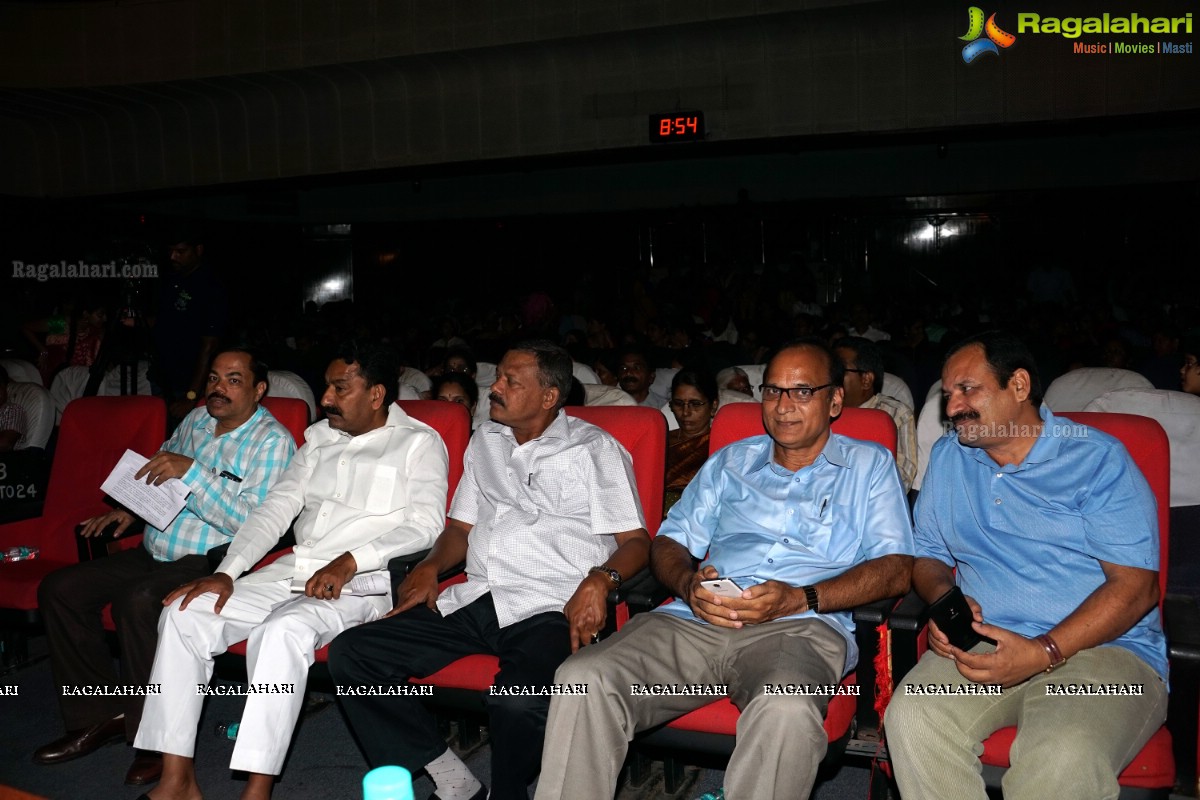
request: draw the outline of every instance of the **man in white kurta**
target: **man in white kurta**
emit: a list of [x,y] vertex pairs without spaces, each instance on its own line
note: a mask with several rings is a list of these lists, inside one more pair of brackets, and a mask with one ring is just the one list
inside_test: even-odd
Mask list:
[[[405,414],[394,402],[397,383],[395,356],[378,346],[360,344],[329,364],[322,404],[327,418],[310,427],[289,468],[236,535],[224,560],[213,575],[185,585],[168,595],[159,626],[160,638],[150,683],[161,685],[161,694],[149,698],[135,746],[164,752],[164,775],[152,798],[199,797],[192,760],[197,724],[216,655],[248,637],[248,696],[230,768],[251,773],[242,798],[269,797],[273,777],[280,773],[303,699],[308,668],[314,661],[314,651],[348,628],[376,619],[391,606],[389,595],[353,595],[343,587],[353,578],[379,574],[385,587],[388,559],[430,547],[445,521],[448,466],[447,451],[437,431]],[[294,521],[296,544],[291,552],[258,570],[238,579],[267,553]]]

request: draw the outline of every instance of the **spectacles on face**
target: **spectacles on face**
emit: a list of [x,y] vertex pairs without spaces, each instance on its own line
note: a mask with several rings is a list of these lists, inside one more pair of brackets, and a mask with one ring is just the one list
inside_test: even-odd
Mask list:
[[698,410],[711,404],[707,401],[695,400],[671,400],[669,404],[673,409],[680,410],[686,409]]
[[759,388],[764,400],[776,401],[785,395],[794,402],[807,403],[811,401],[815,393],[824,389],[831,388],[834,384],[829,384],[813,387],[797,387],[785,388],[772,385],[762,384]]

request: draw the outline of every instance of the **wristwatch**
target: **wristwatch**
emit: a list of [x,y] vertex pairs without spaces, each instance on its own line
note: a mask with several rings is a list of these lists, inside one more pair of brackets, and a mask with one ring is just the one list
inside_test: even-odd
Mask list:
[[808,609],[815,613],[819,613],[818,600],[817,592],[814,586],[809,585],[801,587],[805,595]]
[[614,588],[620,588],[622,581],[622,577],[617,570],[608,568],[603,566],[594,566],[589,569],[589,573],[597,572],[605,575],[610,579],[614,586]]

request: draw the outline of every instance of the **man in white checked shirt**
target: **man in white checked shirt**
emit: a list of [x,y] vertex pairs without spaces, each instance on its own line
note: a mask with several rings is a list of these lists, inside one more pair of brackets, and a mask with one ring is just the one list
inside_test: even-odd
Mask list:
[[[268,798],[282,766],[304,698],[308,668],[315,662],[314,652],[344,630],[378,618],[391,605],[386,595],[356,594],[342,589],[355,576],[386,579],[389,559],[428,548],[445,521],[449,455],[436,430],[410,417],[395,403],[399,368],[398,354],[385,345],[360,341],[345,344],[325,372],[327,387],[321,399],[326,418],[306,430],[305,443],[267,497],[242,526],[214,574],[177,588],[164,599],[151,683],[160,684],[162,693],[148,698],[135,746],[164,752],[162,780],[149,795],[156,800],[201,797],[193,762],[197,727],[205,699],[201,691],[212,678],[214,656],[246,639],[249,686],[276,688],[248,695],[229,768],[250,773],[241,797],[245,800]],[[242,575],[269,552],[294,522],[296,544],[292,551],[258,570]]]
[[[539,767],[549,697],[518,692],[552,685],[555,668],[573,652],[592,641],[605,622],[607,593],[647,564],[649,544],[628,453],[607,432],[562,412],[572,379],[572,361],[566,350],[549,342],[533,341],[517,344],[503,357],[490,393],[491,419],[476,430],[466,451],[463,476],[455,494],[447,523],[429,556],[414,568],[399,589],[397,606],[385,619],[342,633],[330,647],[329,669],[338,687],[405,685],[409,678],[426,676],[467,654],[497,654],[501,665],[493,685],[506,690],[487,698],[492,752],[492,800],[528,799],[527,785]],[[354,696],[343,693],[338,698],[371,765],[398,764],[414,772],[424,769],[436,785],[439,800],[482,799],[488,792],[448,747],[418,696]],[[438,594],[438,574],[466,560],[467,581]]]
[[[206,404],[188,415],[137,476],[156,482],[179,477],[191,490],[184,508],[165,531],[146,526],[143,545],[50,573],[39,587],[39,607],[44,618],[52,666],[58,686],[147,685],[155,649],[162,598],[174,587],[210,572],[206,551],[227,544],[290,461],[295,448],[293,436],[258,403],[267,390],[266,369],[249,351],[227,350],[215,356],[206,384]],[[60,706],[68,734],[36,750],[34,763],[56,764],[82,756],[115,739],[134,740],[143,709],[143,697],[60,696]],[[129,512],[119,509],[84,522],[82,536],[96,536],[112,525],[118,537],[135,521]],[[156,779],[162,762],[156,753],[138,753],[125,781],[136,785]],[[121,653],[121,675],[115,671],[99,613],[110,602]]]

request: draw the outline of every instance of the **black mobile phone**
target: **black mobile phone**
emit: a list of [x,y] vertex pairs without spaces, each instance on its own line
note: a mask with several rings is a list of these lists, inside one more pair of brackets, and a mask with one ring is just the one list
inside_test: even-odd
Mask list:
[[985,639],[972,629],[973,614],[960,588],[955,586],[940,597],[930,605],[929,616],[955,647],[965,651],[969,650]]

